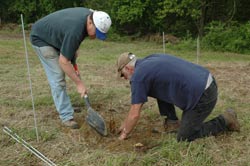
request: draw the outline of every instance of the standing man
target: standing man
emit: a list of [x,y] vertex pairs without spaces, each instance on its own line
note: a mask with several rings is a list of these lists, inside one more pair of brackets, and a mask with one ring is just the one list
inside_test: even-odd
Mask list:
[[89,9],[81,7],[76,8],[71,8],[60,10],[50,14],[39,20],[32,26],[30,37],[31,42],[45,70],[50,86],[55,105],[64,126],[69,127],[74,129],[79,128],[78,124],[74,121],[73,114],[74,112],[68,95],[66,91],[66,87],[65,74],[76,84],[77,90],[82,98],[87,92],[86,86],[79,76],[79,71],[73,68],[77,69],[76,63],[77,51],[82,41],[88,36],[92,39],[97,38],[101,40],[106,40],[106,35],[111,25],[111,19],[107,13],[100,11],[93,11]]
[[[236,117],[236,113],[232,110],[228,110],[221,115],[209,121],[204,123],[204,121],[212,111],[217,101],[217,85],[214,78],[208,70],[202,67],[171,55],[159,54],[155,54],[148,56],[143,59],[136,59],[136,56],[132,53],[122,53],[118,59],[117,64],[118,73],[127,80],[130,80],[132,100],[131,107],[127,117],[124,121],[119,129],[120,135],[119,139],[122,140],[126,139],[139,120],[141,108],[146,101],[147,103],[147,97],[149,96],[157,99],[160,114],[167,117],[165,120],[164,126],[167,131],[169,126],[173,132],[173,128],[178,129],[177,138],[178,141],[193,141],[195,139],[217,134],[224,131],[239,131],[240,127]],[[183,112],[180,124],[179,122],[174,107],[175,106],[179,107]]]

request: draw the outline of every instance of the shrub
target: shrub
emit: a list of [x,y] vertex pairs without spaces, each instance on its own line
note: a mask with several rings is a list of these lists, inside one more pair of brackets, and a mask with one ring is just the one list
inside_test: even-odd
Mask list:
[[250,51],[249,42],[250,44],[250,24],[249,22],[245,24],[240,24],[236,22],[230,22],[229,24],[218,22],[212,22],[205,28],[206,32],[206,34],[203,39],[202,41],[205,48],[212,49],[216,51],[227,51],[241,53],[249,53]]

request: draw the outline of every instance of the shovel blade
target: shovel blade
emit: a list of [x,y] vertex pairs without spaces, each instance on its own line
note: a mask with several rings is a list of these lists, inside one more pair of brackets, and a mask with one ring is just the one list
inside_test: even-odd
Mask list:
[[103,136],[107,136],[107,130],[105,122],[103,118],[95,111],[90,107],[89,106],[87,113],[87,115],[86,120],[89,125],[94,128],[97,132]]

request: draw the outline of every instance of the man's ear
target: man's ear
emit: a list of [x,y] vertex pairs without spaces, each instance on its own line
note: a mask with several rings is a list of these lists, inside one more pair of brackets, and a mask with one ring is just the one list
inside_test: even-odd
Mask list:
[[89,24],[93,24],[93,20],[90,19],[89,22]]
[[87,23],[90,27],[93,23],[93,21],[90,17],[90,14],[87,18]]
[[129,71],[130,69],[130,67],[126,65],[127,66],[124,66],[125,69]]
[[133,73],[134,69],[132,66],[127,66],[129,65],[125,66],[125,69],[129,71],[131,73]]

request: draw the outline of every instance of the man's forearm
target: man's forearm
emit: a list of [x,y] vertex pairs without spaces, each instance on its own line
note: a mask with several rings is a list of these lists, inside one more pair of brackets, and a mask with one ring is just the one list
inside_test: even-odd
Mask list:
[[124,128],[125,131],[123,131],[127,133],[125,134],[129,134],[133,129],[136,125],[139,119],[139,116],[134,117],[130,115],[129,114],[125,121]]
[[74,69],[70,61],[69,61],[64,57],[62,56],[64,55],[60,55],[59,60],[60,67],[62,68],[62,69],[71,80],[75,82],[75,84],[77,84],[81,83],[81,81]]
[[133,129],[136,125],[139,119],[139,116],[134,117],[134,116],[131,115],[131,112],[130,112],[126,119],[125,119],[123,127],[121,131],[121,133],[119,139],[122,140],[126,139],[128,136],[128,135]]
[[140,112],[142,105],[143,104],[134,104],[136,105],[132,105],[128,115],[123,124],[121,129],[121,134],[119,138],[121,140],[122,140],[126,139],[128,135],[133,129],[136,125],[140,117]]

